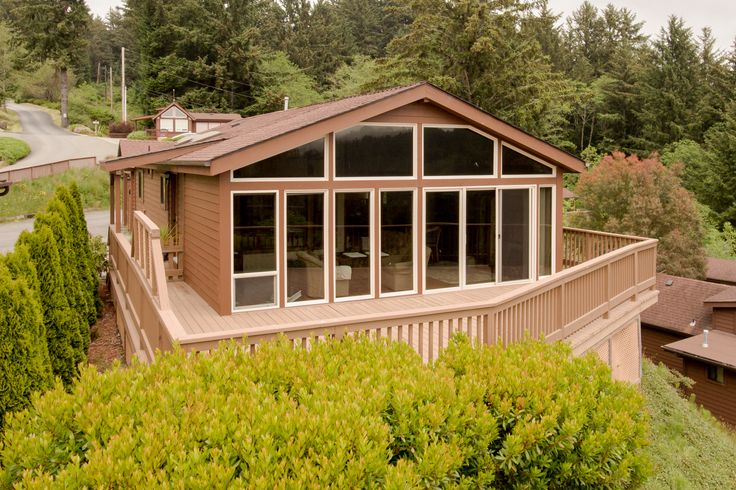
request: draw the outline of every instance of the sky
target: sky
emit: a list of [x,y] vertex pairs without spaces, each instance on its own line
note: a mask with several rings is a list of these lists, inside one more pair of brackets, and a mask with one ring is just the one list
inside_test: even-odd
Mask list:
[[[588,0],[597,7],[604,8],[609,2],[618,7],[626,7],[636,14],[638,20],[645,22],[643,29],[645,34],[656,36],[662,26],[666,24],[669,15],[676,15],[684,18],[687,25],[693,29],[694,34],[698,35],[703,27],[707,26],[711,27],[719,49],[728,50],[732,45],[736,36],[736,0],[700,0],[696,2],[689,0]],[[104,18],[110,8],[122,5],[122,0],[86,0],[92,13]],[[583,0],[549,0],[549,5],[554,12],[562,13],[564,19],[581,4]]]

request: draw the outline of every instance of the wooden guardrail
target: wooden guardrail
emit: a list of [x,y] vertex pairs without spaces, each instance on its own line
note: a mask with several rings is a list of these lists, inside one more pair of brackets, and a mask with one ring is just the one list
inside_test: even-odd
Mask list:
[[121,233],[116,233],[112,225],[109,230],[109,249],[111,278],[118,308],[118,325],[127,346],[133,346],[132,350],[145,360],[151,360],[156,349],[168,350],[172,348],[174,340],[182,336],[184,331],[170,307],[161,246],[158,227],[142,212],[136,211],[133,217],[131,242]]
[[570,263],[582,260],[581,249],[591,258],[549,277],[489,300],[449,306],[439,306],[385,313],[379,312],[325,321],[297,323],[276,327],[251,328],[235,331],[186,335],[177,339],[186,350],[205,351],[215,347],[220,340],[248,336],[243,341],[248,349],[254,352],[259,344],[283,334],[295,344],[304,345],[327,338],[336,338],[360,332],[409,343],[425,360],[434,360],[453,333],[461,331],[477,342],[491,344],[500,342],[505,345],[522,339],[527,333],[533,337],[543,334],[550,341],[565,339],[599,317],[605,317],[613,309],[629,301],[637,301],[638,295],[656,284],[656,240],[576,230],[565,230],[567,242],[577,244],[566,249],[570,255],[564,258]]
[[54,162],[42,165],[19,168],[7,167],[0,169],[0,182],[4,182],[12,184],[22,181],[34,179],[64,172],[71,169],[92,168],[97,166],[97,160],[95,156],[91,156]]

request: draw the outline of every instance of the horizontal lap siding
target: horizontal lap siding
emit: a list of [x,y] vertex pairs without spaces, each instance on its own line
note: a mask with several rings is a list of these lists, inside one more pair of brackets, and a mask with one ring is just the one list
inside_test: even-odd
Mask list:
[[182,182],[181,193],[183,221],[185,225],[184,236],[184,280],[212,307],[216,309],[221,291],[219,291],[219,274],[221,257],[219,256],[221,219],[218,213],[219,205],[219,181],[217,177],[210,177],[191,175],[180,176]]
[[720,384],[707,379],[707,371],[706,364],[690,359],[684,360],[685,368],[685,374],[694,380],[695,384],[691,390],[695,395],[696,402],[708,409],[714,415],[720,419],[732,425],[736,425],[736,372],[724,369],[724,384]]
[[736,310],[732,308],[713,308],[713,328],[722,331],[736,334]]
[[[164,206],[161,202],[160,189],[160,179],[162,175],[160,172],[151,171],[147,170],[143,170],[143,199],[138,198],[136,201],[136,209],[142,211],[159,227],[168,227],[168,216]],[[137,188],[132,191],[137,192]]]
[[661,346],[681,340],[686,337],[665,332],[642,325],[642,343],[643,355],[656,364],[661,362],[671,369],[683,372],[683,367],[682,358],[673,353],[664,350]]

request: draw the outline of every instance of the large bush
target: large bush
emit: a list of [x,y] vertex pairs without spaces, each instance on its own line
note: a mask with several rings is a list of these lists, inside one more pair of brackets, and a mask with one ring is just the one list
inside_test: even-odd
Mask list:
[[88,368],[69,394],[60,385],[36,401],[30,410],[10,415],[0,453],[0,486],[22,483],[30,487],[149,488],[161,485],[186,488],[273,487],[313,488],[418,487],[619,488],[634,486],[641,480],[644,464],[640,451],[647,429],[642,398],[635,388],[611,380],[609,369],[593,356],[574,359],[568,346],[529,341],[508,347],[475,348],[459,336],[436,364],[426,366],[408,346],[350,339],[318,344],[310,350],[292,350],[287,340],[266,345],[254,356],[241,353],[233,343],[206,355],[187,355],[179,350],[159,357],[154,363],[100,373]]

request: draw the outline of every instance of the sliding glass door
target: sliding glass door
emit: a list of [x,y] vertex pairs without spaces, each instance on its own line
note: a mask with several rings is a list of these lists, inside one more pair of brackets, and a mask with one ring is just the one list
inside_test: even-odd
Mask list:
[[286,193],[286,221],[287,225],[286,234],[286,305],[313,301],[326,300],[326,275],[324,247],[325,241],[324,233],[325,221],[325,199],[324,193]]
[[531,188],[526,188],[500,189],[500,218],[501,222],[500,233],[500,256],[501,282],[526,280],[530,278],[531,269],[530,265],[531,247],[531,216]]
[[362,192],[335,192],[335,298],[356,297],[369,297],[373,295],[371,258],[372,248],[372,194],[369,190]]

